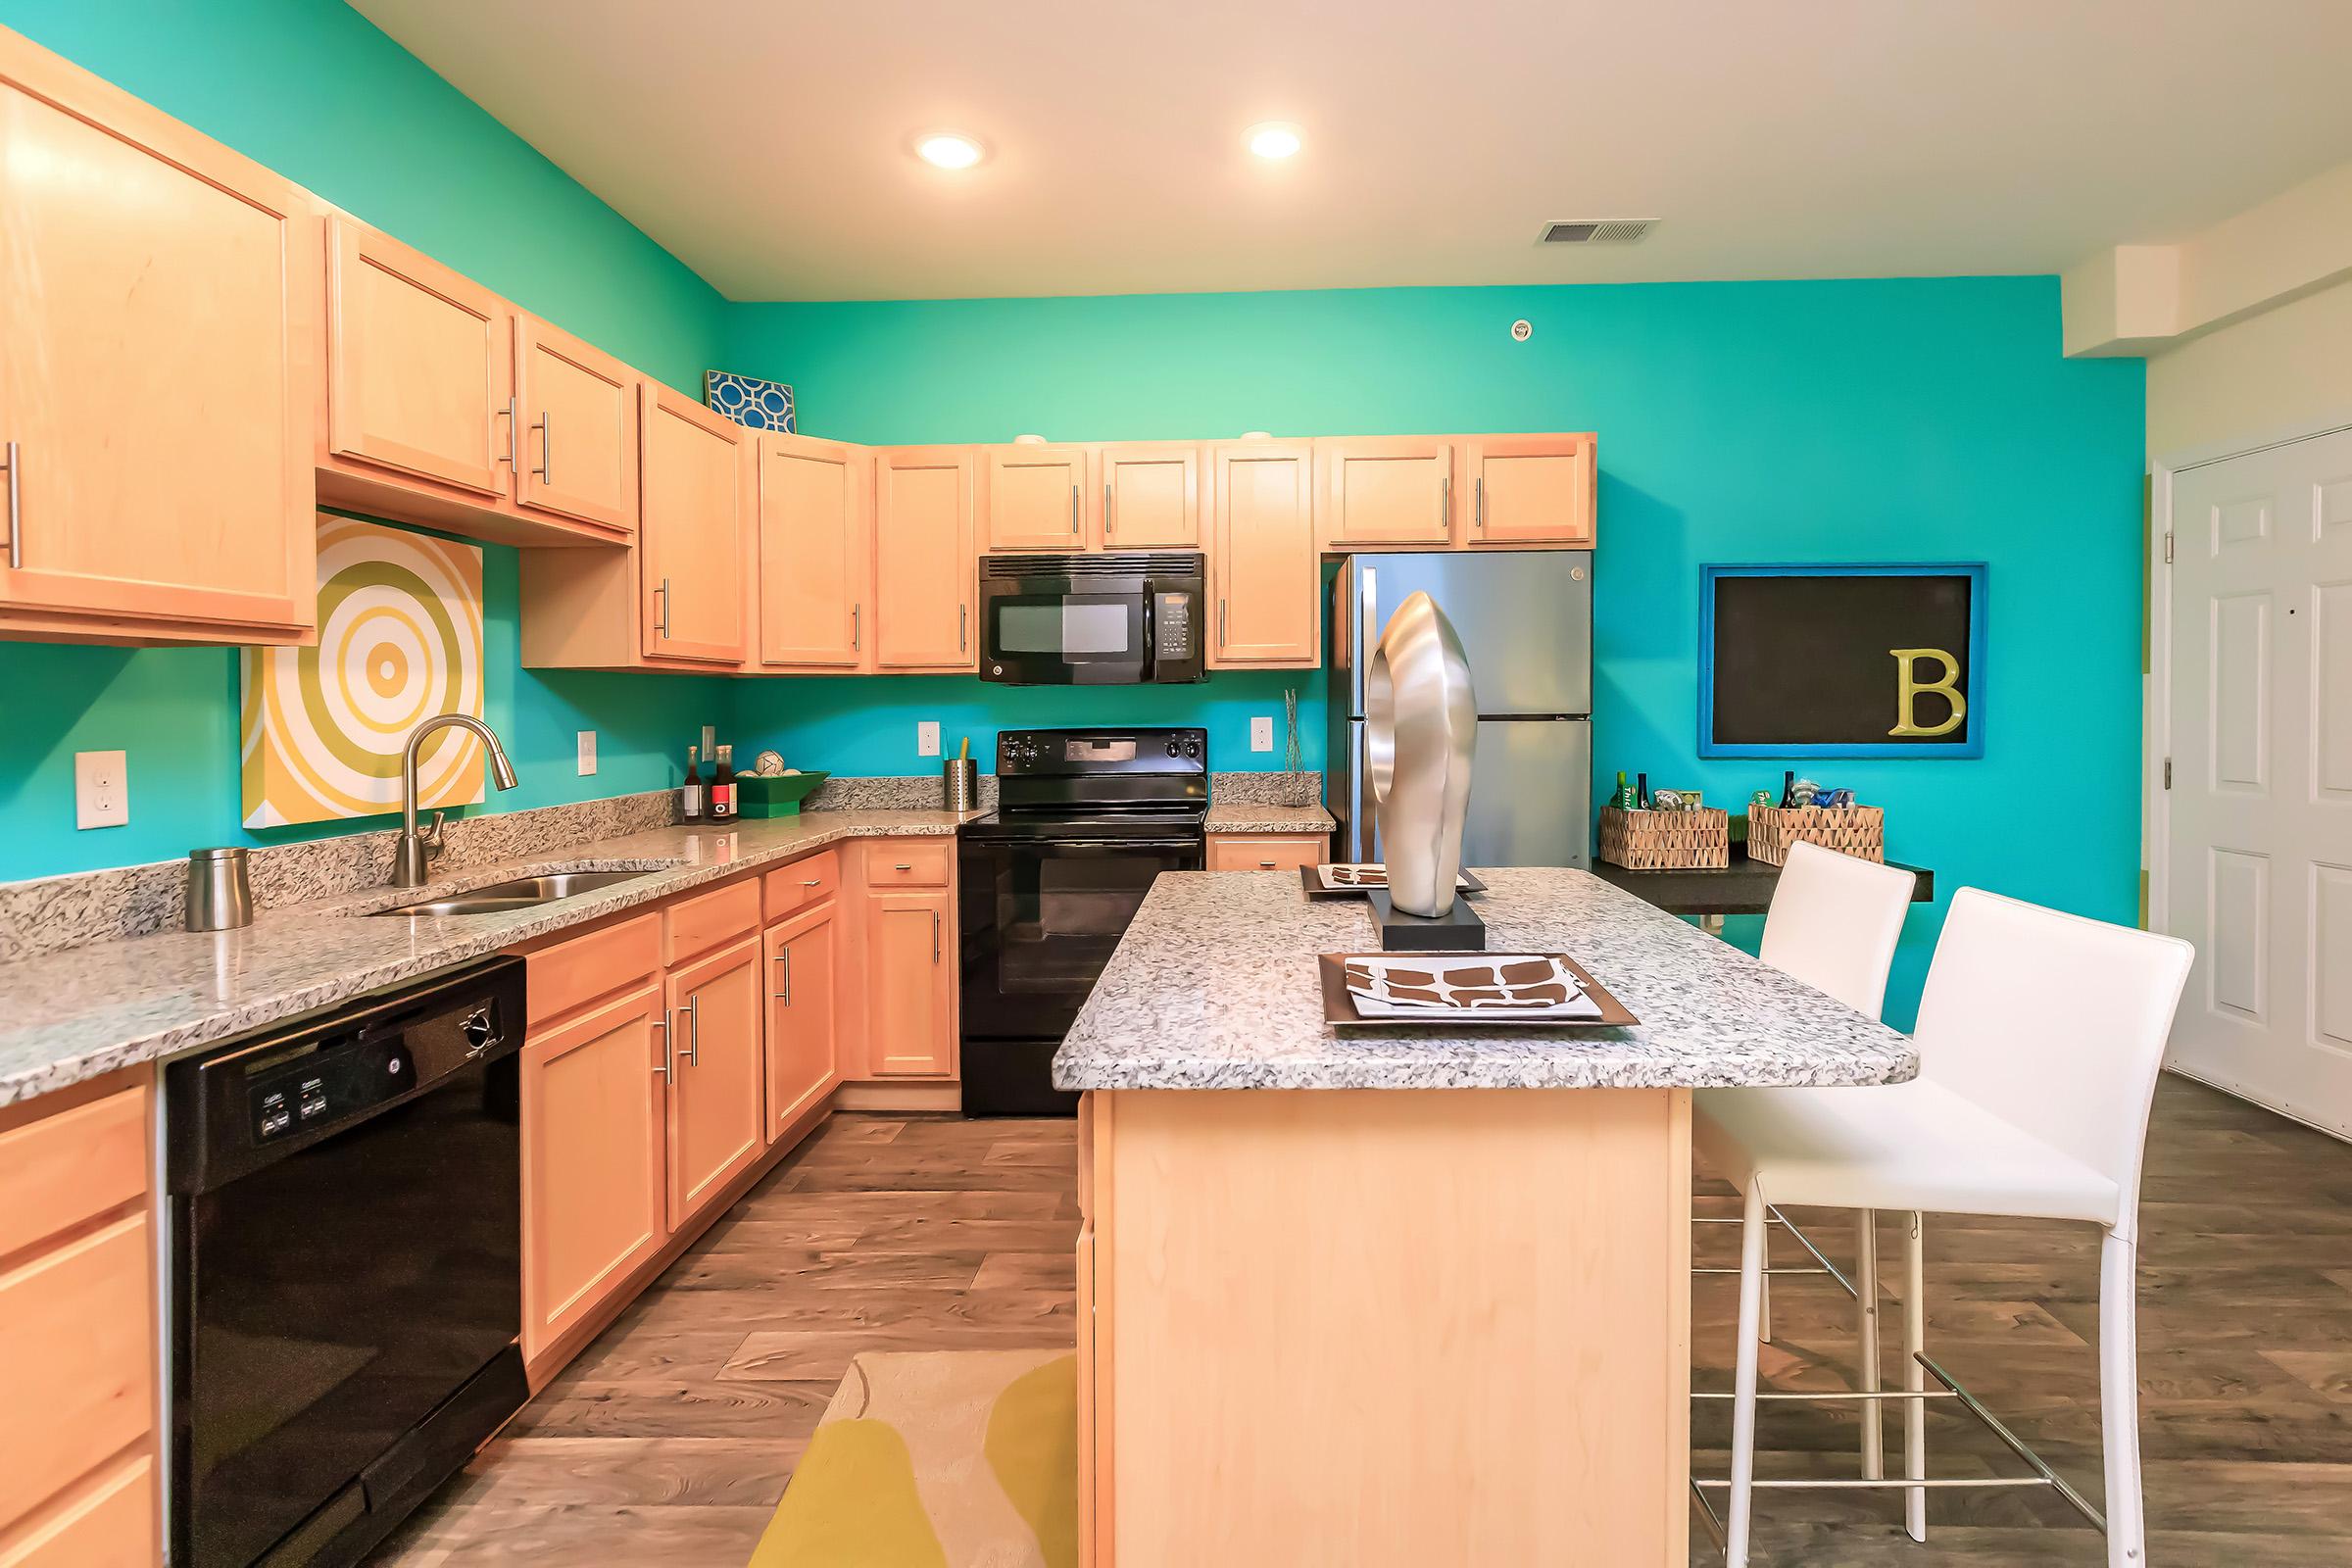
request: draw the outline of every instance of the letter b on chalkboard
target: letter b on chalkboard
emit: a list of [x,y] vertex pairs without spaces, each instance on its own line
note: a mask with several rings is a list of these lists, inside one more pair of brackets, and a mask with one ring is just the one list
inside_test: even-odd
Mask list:
[[[1966,700],[1958,689],[1959,662],[1947,651],[1932,648],[1889,649],[1898,666],[1897,721],[1887,734],[1898,737],[1933,737],[1946,734],[1960,727],[1967,715]],[[1949,713],[1936,724],[1919,723],[1918,699],[1925,694],[1938,695],[1948,704]],[[1934,681],[1919,680],[1919,664],[1928,660],[1939,663],[1941,672]]]

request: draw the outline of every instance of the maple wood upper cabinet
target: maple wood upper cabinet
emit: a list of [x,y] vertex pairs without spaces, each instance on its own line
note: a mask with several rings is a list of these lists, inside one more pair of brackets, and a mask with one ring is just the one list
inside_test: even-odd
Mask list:
[[1093,536],[1092,449],[1078,445],[1014,444],[978,449],[983,459],[981,469],[982,539],[986,551],[1047,551],[1072,553],[1088,550]]
[[327,443],[332,455],[494,498],[504,494],[514,433],[509,420],[514,324],[512,311],[499,297],[426,256],[347,219],[332,220],[328,259],[328,326]]
[[246,644],[302,642],[315,626],[315,508],[311,492],[323,222],[312,201],[295,186],[15,34],[0,29],[0,634],[57,640]]
[[976,556],[973,544],[973,449],[958,447],[883,448],[876,454],[873,627],[873,668],[883,672],[977,670],[973,602],[976,591]]
[[1314,443],[1318,487],[1318,532],[1321,546],[1328,550],[1446,548],[1455,537],[1454,442],[1443,438],[1415,437],[1319,439]]
[[873,455],[865,448],[768,431],[759,436],[759,492],[756,662],[751,667],[850,671],[869,666],[873,559]]
[[1100,449],[1098,464],[1102,477],[1101,544],[1106,550],[1200,547],[1201,460],[1199,446],[1193,443],[1157,442],[1107,445]]
[[748,648],[742,577],[750,559],[748,548],[756,448],[754,433],[662,384],[645,382],[642,403],[642,509],[638,555],[643,651],[648,659],[738,663]]
[[1208,662],[1211,667],[1311,667],[1319,662],[1318,615],[1320,565],[1315,534],[1312,449],[1308,442],[1254,441],[1216,445],[1211,451],[1214,524],[1211,563],[1215,603]]
[[1595,536],[1596,437],[1588,432],[1571,434],[1485,435],[1466,437],[1471,496],[1464,542],[1471,547],[1591,546]]
[[514,317],[514,411],[511,425],[519,448],[511,453],[517,506],[612,529],[615,540],[624,540],[636,529],[639,510],[639,377],[614,359],[534,318]]

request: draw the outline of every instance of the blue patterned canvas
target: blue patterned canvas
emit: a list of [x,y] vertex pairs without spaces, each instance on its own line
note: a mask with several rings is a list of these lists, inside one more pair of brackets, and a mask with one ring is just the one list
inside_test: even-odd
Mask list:
[[753,428],[774,430],[789,433],[796,431],[794,394],[791,385],[730,372],[709,369],[706,373],[706,404],[735,422]]

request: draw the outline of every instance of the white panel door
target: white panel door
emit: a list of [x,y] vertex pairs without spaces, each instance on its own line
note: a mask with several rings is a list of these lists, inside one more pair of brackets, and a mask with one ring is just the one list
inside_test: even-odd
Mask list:
[[2197,960],[2172,1041],[2172,1064],[2245,1097],[2352,1137],[2352,433],[2344,431],[2184,470],[2174,476],[2170,729],[2173,764],[2165,904],[2156,923],[2197,945]]

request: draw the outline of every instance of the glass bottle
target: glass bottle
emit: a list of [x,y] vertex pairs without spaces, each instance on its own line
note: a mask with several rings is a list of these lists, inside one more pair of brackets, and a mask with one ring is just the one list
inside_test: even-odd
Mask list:
[[689,765],[680,793],[680,822],[687,824],[698,824],[706,820],[705,793],[698,766],[699,747],[689,746]]
[[710,786],[710,815],[712,821],[733,820],[736,815],[736,792],[735,775],[732,766],[732,747],[728,744],[716,745],[713,774]]

